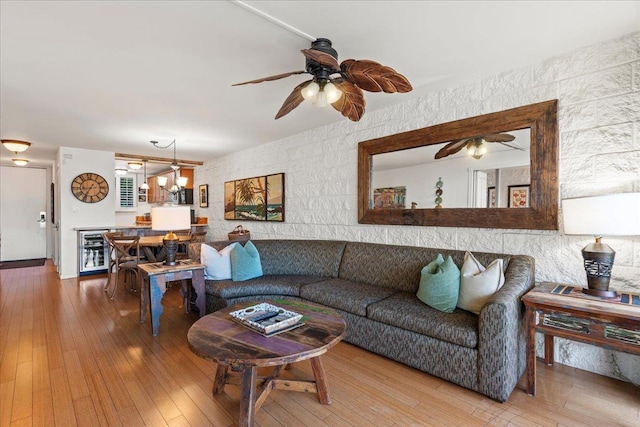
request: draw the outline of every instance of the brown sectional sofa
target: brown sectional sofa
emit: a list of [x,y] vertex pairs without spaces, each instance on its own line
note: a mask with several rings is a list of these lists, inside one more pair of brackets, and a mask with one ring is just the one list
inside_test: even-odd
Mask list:
[[[443,313],[424,304],[415,295],[419,286],[421,269],[440,253],[451,256],[458,266],[462,265],[464,251],[339,241],[307,240],[251,240],[259,251],[264,276],[239,283],[229,280],[205,281],[207,313],[241,302],[281,299],[307,300],[335,308],[347,321],[346,341],[503,402],[510,396],[525,368],[523,307],[519,299],[534,286],[535,267],[533,258],[521,255],[473,253],[484,266],[499,257],[505,260],[505,284],[484,306],[479,315],[459,309],[451,313]],[[200,259],[200,243],[191,243],[188,248],[190,259]],[[219,250],[233,242],[219,241],[205,243]]]

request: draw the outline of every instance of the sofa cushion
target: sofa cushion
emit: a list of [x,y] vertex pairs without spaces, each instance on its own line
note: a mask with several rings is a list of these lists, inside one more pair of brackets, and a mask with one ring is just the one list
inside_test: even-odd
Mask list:
[[374,302],[379,301],[393,294],[396,291],[364,283],[335,278],[320,282],[302,286],[300,290],[300,297],[321,304],[337,309],[360,315],[361,316],[366,316],[366,310],[368,305]]
[[216,280],[226,280],[231,279],[231,252],[235,244],[230,245],[218,251],[218,250],[206,244],[201,244],[201,262],[205,267],[205,279]]
[[265,275],[280,274],[307,275],[333,277],[337,278],[344,249],[346,243],[341,241],[307,240],[259,240],[253,241],[261,256],[263,272]]
[[485,268],[470,252],[466,252],[464,262],[461,271],[461,279],[459,296],[457,305],[459,308],[479,314],[482,307],[494,293],[502,287],[505,281],[503,269],[503,260],[499,258],[494,260]]
[[260,255],[254,244],[250,241],[247,241],[244,246],[236,244],[231,251],[231,277],[233,281],[243,281],[262,276],[263,274],[261,263]]
[[416,294],[419,300],[431,307],[450,314],[456,307],[460,284],[460,271],[449,255],[445,260],[441,254],[438,254],[437,258],[422,269],[419,288]]
[[367,317],[374,320],[454,344],[470,348],[476,348],[478,344],[478,328],[479,316],[464,310],[456,309],[451,313],[446,313],[424,305],[413,293],[405,292],[400,292],[368,306],[367,311]]
[[228,280],[219,281],[205,280],[205,293],[211,295],[221,298],[233,298],[256,295],[278,295],[299,296],[300,286],[328,279],[326,277],[318,276],[294,275],[268,275],[241,282],[241,283]]

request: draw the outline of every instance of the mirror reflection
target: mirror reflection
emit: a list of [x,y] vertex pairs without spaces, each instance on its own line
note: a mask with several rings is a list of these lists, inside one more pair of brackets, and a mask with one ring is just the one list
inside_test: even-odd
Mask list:
[[488,228],[535,229],[558,229],[558,140],[557,99],[538,103],[435,125],[359,142],[358,147],[358,222],[362,224],[377,224]]
[[528,207],[530,182],[530,147],[531,135],[530,128],[503,132],[494,138],[486,137],[489,141],[479,138],[470,138],[392,152],[372,155],[372,209],[379,209],[454,208],[465,208]]

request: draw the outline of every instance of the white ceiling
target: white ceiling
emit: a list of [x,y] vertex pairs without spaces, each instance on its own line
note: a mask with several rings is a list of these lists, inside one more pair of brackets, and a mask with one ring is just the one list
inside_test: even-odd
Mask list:
[[[177,158],[203,161],[345,119],[332,108],[319,109],[305,103],[278,121],[273,118],[292,88],[309,77],[302,74],[262,84],[231,87],[233,83],[305,68],[301,49],[310,47],[309,41],[229,1],[0,1],[0,138],[32,141],[33,145],[24,155],[35,165],[52,161],[59,145],[151,156],[171,157],[171,150],[156,150],[148,141],[157,139],[162,145],[177,139]],[[246,1],[252,6],[312,36],[331,38],[341,59],[372,59],[403,73],[415,87],[409,94],[365,93],[368,112],[436,90],[536,62],[640,29],[640,1],[329,1]],[[0,161],[7,163],[14,154],[1,148]]]

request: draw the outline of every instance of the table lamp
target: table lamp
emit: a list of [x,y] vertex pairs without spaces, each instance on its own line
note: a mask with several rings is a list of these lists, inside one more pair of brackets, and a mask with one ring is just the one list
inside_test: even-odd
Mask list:
[[615,255],[615,251],[606,244],[601,242],[602,236],[625,236],[640,235],[640,193],[622,193],[600,196],[595,196],[565,199],[562,202],[564,229],[565,234],[574,235],[590,235],[595,236],[595,242],[587,245],[582,251],[587,278],[588,288],[584,288],[581,292],[591,295],[608,298],[616,297],[616,292],[608,290]]
[[179,238],[173,231],[190,229],[190,210],[189,206],[161,206],[151,208],[152,230],[161,231],[168,231],[162,240],[166,251],[166,257],[165,264],[171,266],[176,265],[176,254],[178,247]]

